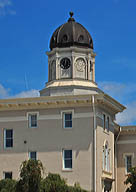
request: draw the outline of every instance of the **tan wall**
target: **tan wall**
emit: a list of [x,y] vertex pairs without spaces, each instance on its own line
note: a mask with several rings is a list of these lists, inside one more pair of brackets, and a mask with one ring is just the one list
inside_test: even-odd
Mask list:
[[126,190],[127,186],[125,185],[124,184],[125,179],[126,181],[127,176],[125,170],[125,162],[124,155],[127,153],[132,153],[134,156],[133,162],[133,166],[136,166],[136,143],[133,143],[133,141],[136,141],[136,135],[121,135],[119,138],[117,148],[117,179],[118,177],[117,182],[117,186],[118,192],[122,192]]
[[[102,121],[103,123],[102,118],[98,117],[97,118],[97,150],[96,148],[97,154],[96,156],[97,160],[97,172],[96,170],[97,176],[97,192],[104,191],[103,187],[102,186],[102,181],[104,178],[115,179],[114,172],[114,128],[112,122],[112,118],[110,118],[110,128],[108,133],[106,130],[104,132]],[[103,168],[103,147],[106,141],[108,142],[109,149],[111,150],[110,153],[110,171],[108,172],[104,171]],[[115,184],[113,181],[112,188],[112,192],[116,191],[115,190]],[[110,116],[107,112],[106,114],[109,116]]]
[[[57,109],[39,110],[39,119],[41,117],[43,119],[38,121],[38,128],[28,128],[27,111],[0,112],[0,150],[0,179],[3,178],[3,171],[13,171],[13,178],[18,178],[19,171],[19,167],[21,163],[24,159],[28,159],[28,151],[37,151],[38,160],[39,158],[45,167],[47,172],[52,172],[61,174],[64,177],[68,179],[69,184],[73,184],[75,182],[79,182],[84,189],[91,190],[93,186],[93,167],[92,162],[93,152],[92,154],[93,128],[92,109],[88,107],[84,107],[80,108],[69,108],[74,110],[73,125],[72,129],[67,130],[62,127],[61,110],[66,110],[65,108],[61,109]],[[62,171],[62,149],[73,149],[73,171]],[[4,129],[14,129],[14,147],[11,149],[4,149],[3,142],[3,135]],[[24,141],[28,141],[25,145]],[[32,111],[38,111],[36,109]],[[50,119],[47,118],[50,116]]]

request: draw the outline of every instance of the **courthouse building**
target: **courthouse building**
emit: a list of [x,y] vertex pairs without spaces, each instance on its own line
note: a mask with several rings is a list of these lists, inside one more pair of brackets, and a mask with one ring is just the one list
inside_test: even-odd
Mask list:
[[48,57],[48,81],[45,86],[40,92],[40,97],[30,98],[26,98],[4,99],[0,100],[0,179],[5,178],[12,178],[17,179],[19,176],[19,169],[22,161],[30,159],[40,159],[48,172],[57,173],[66,179],[71,186],[76,182],[80,183],[81,187],[91,192],[124,192],[125,188],[124,182],[131,166],[136,165],[136,127],[121,127],[115,123],[116,114],[123,111],[125,107],[117,101],[99,89],[95,80],[95,53],[93,47],[93,41],[91,36],[87,30],[81,24],[77,23],[73,17],[73,13],[70,13],[70,17],[67,22],[56,29],[51,38],[50,43],[50,51],[46,53]]

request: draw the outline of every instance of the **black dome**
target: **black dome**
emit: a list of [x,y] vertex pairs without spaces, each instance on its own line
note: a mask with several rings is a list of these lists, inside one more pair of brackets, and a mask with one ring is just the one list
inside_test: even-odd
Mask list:
[[76,22],[75,21],[73,17],[72,18],[73,14],[74,13],[70,12],[70,16],[71,16],[68,21],[56,29],[51,38],[50,43],[50,49],[52,50],[54,48],[58,47],[60,48],[73,46],[87,48],[92,48],[93,50],[93,42],[91,36],[87,30],[80,24]]

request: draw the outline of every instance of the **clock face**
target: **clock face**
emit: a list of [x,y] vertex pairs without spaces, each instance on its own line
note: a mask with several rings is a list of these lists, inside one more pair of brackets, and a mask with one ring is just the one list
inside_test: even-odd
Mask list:
[[62,59],[61,59],[60,63],[60,67],[63,69],[68,69],[70,67],[71,63],[69,58],[64,58]]

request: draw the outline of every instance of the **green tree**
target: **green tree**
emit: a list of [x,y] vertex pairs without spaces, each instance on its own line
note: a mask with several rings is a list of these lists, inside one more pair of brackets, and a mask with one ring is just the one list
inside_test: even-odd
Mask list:
[[127,186],[129,183],[129,186],[126,191],[127,192],[136,192],[136,167],[133,168],[132,169],[131,167],[130,172],[127,176],[127,178],[125,182],[124,182]]
[[87,192],[87,191],[81,188],[79,183],[75,183],[74,186],[69,186],[68,188],[68,192]]
[[16,181],[11,179],[4,179],[0,181],[0,192],[15,192]]
[[41,162],[42,161],[36,160],[27,160],[29,161],[25,161],[21,164],[20,171],[20,179],[17,183],[16,188],[16,192],[40,192],[41,181],[42,179],[42,175],[44,172],[43,166]]
[[49,173],[47,177],[44,179],[43,178],[41,190],[43,192],[45,191],[46,192],[64,192],[68,191],[68,187],[65,180],[62,178],[61,177],[59,174],[55,174]]

